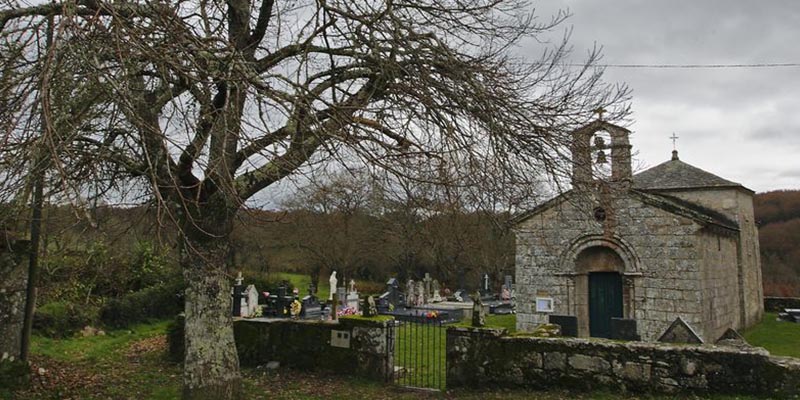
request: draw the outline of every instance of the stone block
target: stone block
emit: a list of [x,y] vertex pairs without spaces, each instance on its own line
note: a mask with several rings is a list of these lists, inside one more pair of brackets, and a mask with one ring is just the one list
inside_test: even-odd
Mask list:
[[649,381],[651,377],[650,365],[646,363],[627,362],[614,367],[614,371],[615,375],[627,380],[639,383],[641,383]]
[[564,353],[556,352],[547,352],[543,354],[543,365],[544,369],[549,370],[559,370],[563,371],[566,367],[566,356]]
[[573,368],[578,370],[595,372],[599,373],[608,371],[611,367],[608,361],[604,360],[603,358],[578,354],[570,356],[569,360],[569,365]]

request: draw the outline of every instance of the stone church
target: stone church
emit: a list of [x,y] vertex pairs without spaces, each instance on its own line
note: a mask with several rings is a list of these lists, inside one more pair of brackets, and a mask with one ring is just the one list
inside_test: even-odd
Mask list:
[[761,274],[757,229],[754,222],[752,190],[681,161],[674,150],[670,160],[637,174],[632,174],[629,130],[601,120],[597,120],[573,132],[572,152],[573,156],[572,189],[519,216],[515,227],[516,247],[517,330],[528,331],[548,321],[550,315],[576,317],[578,337],[610,337],[612,318],[633,319],[641,340],[654,341],[680,316],[705,342],[714,342],[729,328],[742,329],[759,321],[763,313]]

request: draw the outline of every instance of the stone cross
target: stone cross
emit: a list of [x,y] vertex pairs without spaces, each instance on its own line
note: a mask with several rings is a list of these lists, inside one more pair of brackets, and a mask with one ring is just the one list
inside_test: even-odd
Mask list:
[[243,279],[242,273],[243,272],[239,271],[236,280],[235,278],[236,284],[237,285],[242,285]]
[[423,278],[424,288],[424,295],[426,300],[431,298],[433,290],[432,289],[432,280],[429,273],[426,273],[424,279]]

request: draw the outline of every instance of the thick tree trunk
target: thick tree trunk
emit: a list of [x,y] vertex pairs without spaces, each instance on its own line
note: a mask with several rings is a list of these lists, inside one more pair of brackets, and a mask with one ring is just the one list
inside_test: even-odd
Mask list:
[[183,231],[185,235],[183,262],[184,274],[187,284],[185,311],[185,352],[183,398],[188,400],[211,399],[234,399],[239,397],[240,387],[239,363],[233,335],[231,309],[231,283],[226,273],[229,248],[229,226],[231,221],[217,221],[212,224],[193,225]]

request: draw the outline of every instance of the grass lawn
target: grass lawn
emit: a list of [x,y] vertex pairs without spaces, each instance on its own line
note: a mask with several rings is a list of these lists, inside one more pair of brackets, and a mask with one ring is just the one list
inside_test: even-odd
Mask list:
[[745,331],[743,335],[747,341],[752,345],[762,347],[768,350],[772,355],[785,356],[800,358],[800,324],[793,323],[777,320],[777,313],[765,313],[764,317],[760,323]]
[[[502,328],[506,329],[510,333],[516,333],[516,314],[498,315],[488,314],[485,321],[486,323],[485,328],[494,328],[498,329]],[[464,327],[471,327],[471,320],[465,319],[460,322],[453,325],[453,326]]]

